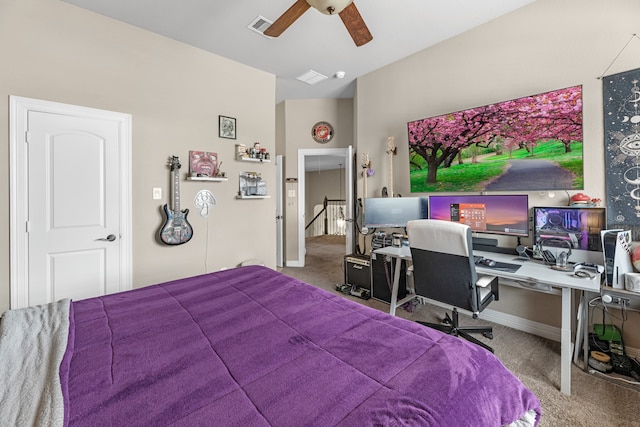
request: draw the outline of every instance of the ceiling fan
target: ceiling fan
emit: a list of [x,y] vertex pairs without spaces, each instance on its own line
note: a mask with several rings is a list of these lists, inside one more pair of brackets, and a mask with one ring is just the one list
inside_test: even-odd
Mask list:
[[373,38],[359,12],[352,0],[298,0],[286,11],[263,33],[271,37],[277,37],[281,34],[311,7],[313,7],[322,13],[329,15],[338,14],[342,20],[346,28],[357,46],[361,46],[372,40]]

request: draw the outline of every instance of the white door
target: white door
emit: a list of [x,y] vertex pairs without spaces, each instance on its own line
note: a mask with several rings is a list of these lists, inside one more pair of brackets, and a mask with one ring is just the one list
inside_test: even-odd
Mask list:
[[125,114],[12,97],[12,141],[15,137],[15,156],[12,155],[12,191],[12,201],[16,206],[11,228],[20,244],[12,248],[12,261],[16,258],[17,270],[14,276],[12,268],[12,308],[46,303],[64,298],[81,299],[130,289],[130,238],[128,234],[130,219],[129,189],[130,185],[130,116]]

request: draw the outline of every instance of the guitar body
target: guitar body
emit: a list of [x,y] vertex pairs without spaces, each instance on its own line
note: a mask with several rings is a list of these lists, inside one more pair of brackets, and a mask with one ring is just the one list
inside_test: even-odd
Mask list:
[[165,204],[163,208],[166,216],[166,220],[160,231],[160,238],[162,242],[168,245],[179,245],[187,242],[192,238],[193,232],[192,227],[188,221],[187,216],[189,209],[185,209],[176,213]]
[[193,230],[187,219],[188,209],[180,210],[179,170],[181,166],[178,156],[173,156],[169,159],[169,163],[173,180],[172,209],[166,203],[163,207],[166,219],[159,232],[159,237],[162,243],[169,245],[179,245],[187,242],[193,237]]

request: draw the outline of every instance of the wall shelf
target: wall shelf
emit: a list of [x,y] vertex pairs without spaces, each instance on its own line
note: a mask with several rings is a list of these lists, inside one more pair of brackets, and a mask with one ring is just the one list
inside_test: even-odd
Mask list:
[[219,182],[228,181],[228,178],[224,177],[195,177],[187,176],[187,181],[202,181],[215,182]]
[[258,195],[246,196],[238,195],[237,194],[236,199],[266,199],[271,197],[268,195],[260,196],[262,195]]
[[246,157],[237,157],[237,159],[241,161],[254,162],[261,162],[268,163],[272,161],[269,159],[262,159]]

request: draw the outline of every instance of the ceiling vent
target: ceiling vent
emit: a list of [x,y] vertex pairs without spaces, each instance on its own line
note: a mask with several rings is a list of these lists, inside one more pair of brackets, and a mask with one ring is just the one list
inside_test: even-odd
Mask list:
[[300,81],[301,81],[310,85],[313,85],[319,82],[328,78],[328,77],[315,71],[311,70],[309,70],[309,71],[295,78]]
[[273,22],[269,20],[262,16],[258,16],[252,23],[247,26],[247,28],[264,36],[264,37],[270,38],[272,38],[265,35],[264,34],[264,32]]

